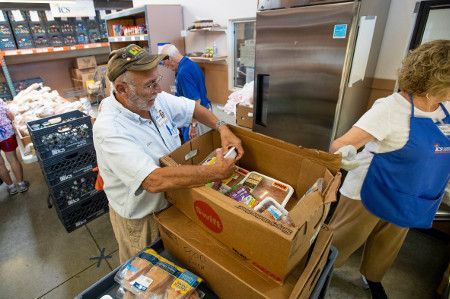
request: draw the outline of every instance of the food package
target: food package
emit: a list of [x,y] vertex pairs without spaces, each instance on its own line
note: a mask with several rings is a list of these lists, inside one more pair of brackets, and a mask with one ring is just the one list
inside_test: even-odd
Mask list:
[[285,207],[292,195],[295,190],[289,185],[264,175],[253,171],[248,173],[241,183],[250,190],[251,194],[259,201],[263,201],[266,197],[271,197],[283,207]]
[[152,249],[149,248],[139,253],[122,266],[116,274],[115,279],[125,289],[137,296],[135,297],[140,299],[157,298],[175,298],[179,299],[186,298],[200,298],[200,296],[195,290],[202,281],[202,279],[185,269],[178,266],[161,256]]
[[226,193],[226,195],[235,200],[244,204],[250,208],[252,208],[256,206],[259,202],[250,192],[250,190],[246,187],[240,184],[237,185],[230,189],[230,191]]
[[236,166],[234,173],[228,178],[218,182],[212,182],[205,185],[216,190],[224,194],[229,192],[232,188],[240,183],[245,177],[248,173],[249,171],[245,169],[238,166]]
[[282,206],[274,199],[270,197],[267,197],[259,203],[254,209],[255,210],[260,213],[264,215],[271,220],[280,221],[287,225],[294,227],[295,226],[293,222],[289,216],[288,211]]
[[43,85],[42,83],[34,83],[27,88],[21,91],[15,96],[13,100],[8,103],[8,108],[15,116],[14,124],[16,128],[20,133],[22,137],[29,136],[29,133],[26,124],[27,122],[56,115],[67,112],[77,110],[89,115],[92,109],[90,105],[87,105],[86,100],[70,102],[60,96],[56,90],[51,90],[51,88]]

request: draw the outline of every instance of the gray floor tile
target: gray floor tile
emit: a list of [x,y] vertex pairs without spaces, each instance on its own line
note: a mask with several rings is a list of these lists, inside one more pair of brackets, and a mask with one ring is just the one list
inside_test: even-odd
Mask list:
[[108,213],[107,213],[92,221],[86,224],[89,230],[97,244],[100,248],[106,248],[105,253],[110,254],[118,249],[118,245],[114,235]]
[[41,298],[44,299],[54,299],[73,298],[80,293],[92,285],[92,284],[100,279],[106,275],[111,271],[105,262],[103,261],[98,269],[95,264],[82,272],[76,275],[56,288],[52,290]]
[[108,262],[112,269],[113,269],[117,268],[120,264],[119,258],[119,254],[118,250],[111,254],[112,256],[112,258],[107,260],[109,261]]

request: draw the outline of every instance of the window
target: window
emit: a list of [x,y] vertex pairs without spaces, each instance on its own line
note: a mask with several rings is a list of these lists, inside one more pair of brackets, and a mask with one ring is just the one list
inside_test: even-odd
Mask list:
[[241,88],[246,84],[254,80],[255,47],[255,19],[238,19],[234,20],[230,20],[231,26],[228,27],[232,29],[231,36],[232,36],[230,53],[232,53],[232,59],[230,64],[232,68],[230,72],[231,76],[230,81],[232,85],[230,89]]

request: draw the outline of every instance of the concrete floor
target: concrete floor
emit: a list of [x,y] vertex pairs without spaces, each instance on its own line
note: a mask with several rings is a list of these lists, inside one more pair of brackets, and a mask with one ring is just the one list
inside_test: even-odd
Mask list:
[[[67,233],[58,219],[54,209],[48,209],[46,203],[47,189],[37,163],[25,166],[25,176],[31,183],[30,191],[8,198],[4,183],[0,188],[0,298],[37,298],[54,299],[72,298],[119,265],[117,247],[108,216],[104,215],[71,233]],[[409,235],[394,266],[385,278],[384,283],[390,298],[433,298],[436,287],[439,283],[448,257],[448,247],[444,242],[412,230]],[[359,257],[361,253],[357,252],[343,268],[335,270],[327,298],[370,298],[369,292],[361,288],[358,272]],[[99,254],[101,248],[106,248],[106,254],[112,254],[112,258],[106,264],[103,260],[99,268],[90,258]]]

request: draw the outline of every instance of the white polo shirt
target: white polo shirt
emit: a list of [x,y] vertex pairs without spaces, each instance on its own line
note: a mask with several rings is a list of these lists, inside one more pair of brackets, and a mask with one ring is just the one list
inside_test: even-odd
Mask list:
[[182,97],[178,97],[162,92],[157,97],[149,112],[156,123],[156,127],[152,120],[143,118],[123,107],[112,95],[101,102],[98,117],[93,127],[93,134],[99,170],[104,182],[104,190],[111,206],[122,217],[130,219],[139,219],[166,208],[168,204],[163,193],[151,193],[146,191],[141,187],[141,183],[151,172],[160,167],[159,159],[181,146],[178,129],[191,123],[196,102]]

